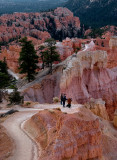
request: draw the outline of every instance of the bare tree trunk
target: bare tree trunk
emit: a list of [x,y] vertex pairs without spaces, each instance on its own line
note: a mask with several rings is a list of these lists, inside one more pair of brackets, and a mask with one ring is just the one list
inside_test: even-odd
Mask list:
[[52,76],[52,62],[50,65],[50,72]]

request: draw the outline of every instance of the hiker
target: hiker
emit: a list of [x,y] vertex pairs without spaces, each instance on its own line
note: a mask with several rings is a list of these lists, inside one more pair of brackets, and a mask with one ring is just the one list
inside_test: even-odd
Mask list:
[[67,99],[65,94],[64,93],[63,100],[63,107],[65,107],[65,103]]
[[61,93],[61,98],[60,96],[61,102],[61,106],[63,103],[63,93]]
[[72,98],[68,98],[67,101],[68,102],[67,107],[70,108],[71,108],[71,106]]

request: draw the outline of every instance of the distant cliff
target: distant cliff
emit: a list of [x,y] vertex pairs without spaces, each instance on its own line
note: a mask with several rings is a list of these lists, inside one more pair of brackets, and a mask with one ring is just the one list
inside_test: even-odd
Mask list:
[[26,36],[30,36],[36,38],[40,40],[49,36],[50,35],[54,38],[58,40],[61,40],[66,38],[67,37],[75,37],[79,36],[80,28],[80,21],[78,17],[74,17],[72,12],[66,8],[62,8],[60,7],[51,12],[33,13],[15,13],[11,15],[7,14],[0,17],[0,42],[7,42],[12,41],[21,37]]

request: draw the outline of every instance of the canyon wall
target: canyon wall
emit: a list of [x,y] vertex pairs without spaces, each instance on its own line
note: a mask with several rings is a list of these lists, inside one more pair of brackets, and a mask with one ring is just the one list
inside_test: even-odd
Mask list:
[[106,103],[106,107],[110,117],[112,119],[115,110],[117,106],[116,107],[117,99],[117,72],[106,68],[107,62],[107,52],[105,51],[95,50],[97,51],[82,51],[69,57],[64,61],[56,66],[53,70],[53,75],[48,74],[47,76],[43,76],[40,80],[36,80],[23,88],[21,90],[24,96],[25,100],[28,100],[37,101],[41,103],[52,103],[52,101],[53,97],[60,96],[60,93],[66,93],[67,97],[71,97],[74,103],[84,103],[88,101],[92,98],[102,98]]

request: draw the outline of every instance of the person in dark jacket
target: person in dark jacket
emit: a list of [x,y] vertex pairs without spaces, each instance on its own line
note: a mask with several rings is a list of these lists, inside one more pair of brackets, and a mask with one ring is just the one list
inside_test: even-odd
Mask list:
[[63,107],[65,107],[65,103],[67,99],[65,94],[64,93],[63,100]]
[[61,102],[61,106],[63,103],[63,96],[64,96],[62,92],[61,94],[61,98],[60,96]]

